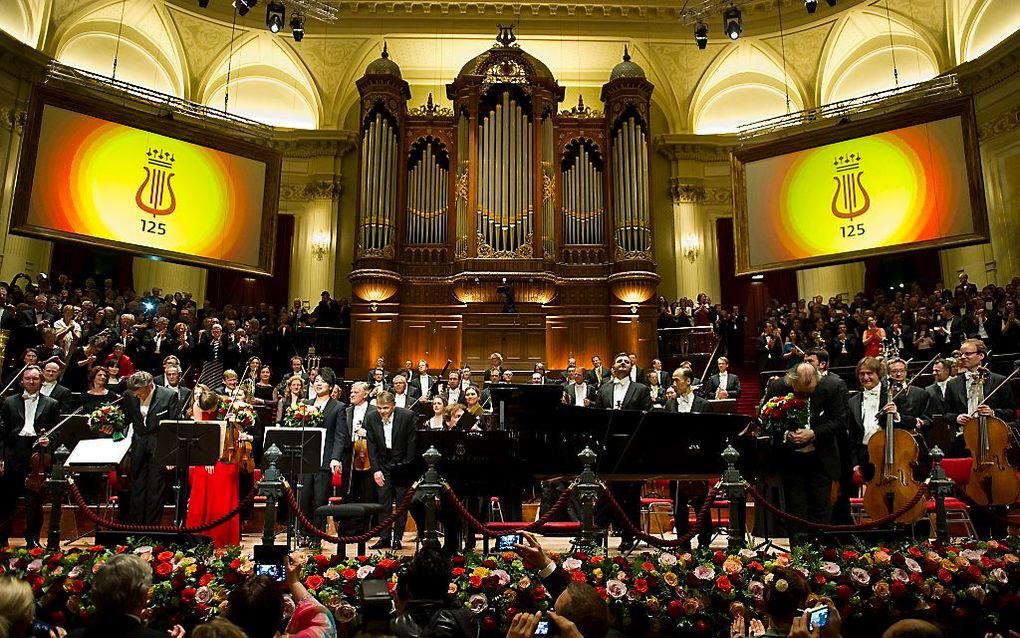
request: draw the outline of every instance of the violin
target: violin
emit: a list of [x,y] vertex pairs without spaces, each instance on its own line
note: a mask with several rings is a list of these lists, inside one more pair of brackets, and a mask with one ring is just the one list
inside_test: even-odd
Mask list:
[[[371,467],[371,463],[368,452],[367,438],[359,435],[355,439],[353,446],[353,469],[360,471],[368,471]],[[361,427],[359,423],[357,430]]]
[[[867,443],[869,462],[873,472],[871,479],[867,482],[863,500],[863,507],[872,518],[880,518],[894,513],[911,501],[924,486],[924,482],[916,479],[923,473],[922,451],[927,452],[921,442],[920,436],[908,430],[894,427],[894,413],[885,413],[885,420],[883,429],[873,434]],[[899,524],[911,525],[927,514],[927,501],[922,498],[894,521]],[[909,388],[913,381],[938,359],[937,355],[910,380],[889,397],[890,403]]]
[[[1011,462],[1011,458],[1017,451],[1013,434],[1008,424],[996,417],[977,414],[970,414],[977,417],[963,425],[963,435],[966,446],[972,457],[972,469],[966,489],[966,495],[981,506],[1014,504],[1020,494],[1020,477],[1015,466]],[[979,386],[979,404],[983,404],[1017,375],[1020,369],[1015,370],[985,397],[983,390],[985,381],[988,377],[988,370],[982,365],[971,382]]]
[[246,367],[241,379],[229,397],[229,408],[226,416],[229,430],[225,454],[226,462],[237,465],[239,472],[250,474],[254,472],[255,464],[252,445],[250,436],[246,435],[243,430],[232,418],[235,408],[238,391],[242,392],[245,387],[245,378],[250,374],[250,367]]
[[[28,491],[37,492],[43,488],[52,468],[52,458],[51,445],[47,445],[33,452],[30,458],[29,471],[25,479],[25,487]],[[79,407],[48,431],[42,433],[36,443],[37,448],[42,438],[48,438],[72,417],[80,413],[83,406]]]

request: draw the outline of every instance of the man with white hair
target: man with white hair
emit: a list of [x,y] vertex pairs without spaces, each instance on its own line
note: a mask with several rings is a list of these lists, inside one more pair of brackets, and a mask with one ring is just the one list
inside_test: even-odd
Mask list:
[[151,373],[140,371],[130,376],[126,383],[126,392],[123,399],[123,408],[132,430],[131,461],[131,496],[129,521],[136,524],[160,524],[163,510],[165,490],[163,472],[163,466],[156,463],[155,455],[157,436],[161,421],[178,419],[180,415],[179,396],[177,392],[165,387],[155,385]]

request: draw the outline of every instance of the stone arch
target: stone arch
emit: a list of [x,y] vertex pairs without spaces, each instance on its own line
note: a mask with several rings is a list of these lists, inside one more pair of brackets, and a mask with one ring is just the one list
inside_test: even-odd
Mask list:
[[233,52],[226,50],[209,66],[209,71],[202,80],[196,101],[218,109],[224,109],[224,97],[228,87],[228,69],[230,95],[228,107],[230,112],[276,126],[309,129],[317,129],[323,120],[323,110],[321,96],[307,68],[293,50],[278,36],[264,30],[255,30],[239,35],[235,41]]
[[38,47],[42,38],[43,25],[48,21],[50,0],[8,0],[0,4],[0,29],[22,42],[33,47]]
[[959,63],[966,62],[980,56],[1020,28],[1020,3],[989,0],[957,0],[961,13],[956,44]]
[[818,103],[823,105],[892,88],[897,85],[893,73],[893,58],[895,57],[899,87],[930,79],[939,73],[942,66],[936,48],[927,38],[926,34],[916,31],[895,15],[887,16],[885,12],[865,11],[850,11],[838,20],[824,47],[816,84]]
[[162,5],[151,0],[127,0],[126,4],[122,2],[111,2],[87,9],[65,22],[54,36],[54,57],[63,63],[107,76],[112,75],[114,53],[118,52],[117,79],[122,80],[189,100],[189,85],[186,58],[173,22]]
[[792,74],[787,73],[785,82],[782,62],[765,46],[753,41],[734,43],[710,65],[694,93],[691,103],[691,124],[694,132],[700,134],[734,132],[739,125],[787,113],[786,94],[789,90],[789,108],[791,112],[802,110],[805,106],[804,89]]

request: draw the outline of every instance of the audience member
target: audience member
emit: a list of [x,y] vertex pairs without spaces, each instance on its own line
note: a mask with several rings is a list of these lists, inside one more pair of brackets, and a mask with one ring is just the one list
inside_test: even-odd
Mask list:
[[450,596],[449,589],[451,581],[452,564],[449,557],[441,551],[424,545],[417,553],[405,571],[398,575],[398,603],[403,610],[391,623],[390,631],[398,638],[472,638],[478,634],[478,624],[470,610],[461,606]]
[[[156,631],[145,626],[142,619],[152,581],[151,567],[144,559],[134,554],[118,554],[105,563],[94,576],[90,597],[96,608],[96,613],[89,625],[70,634],[70,638],[166,638],[167,632]],[[176,625],[169,633],[172,638],[184,638],[184,629]]]

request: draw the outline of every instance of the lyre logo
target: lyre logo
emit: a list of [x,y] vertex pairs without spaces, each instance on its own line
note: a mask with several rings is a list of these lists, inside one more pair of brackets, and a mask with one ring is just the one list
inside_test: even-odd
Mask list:
[[831,205],[831,211],[837,218],[850,219],[863,214],[870,208],[871,202],[870,197],[862,182],[863,170],[861,170],[861,155],[852,153],[848,155],[839,155],[833,162],[836,174],[832,177],[836,183]]
[[171,180],[176,174],[171,172],[175,158],[171,152],[159,149],[153,148],[146,153],[147,159],[147,165],[143,167],[146,176],[136,192],[135,203],[140,209],[155,216],[160,215],[169,215],[175,211],[177,203]]

